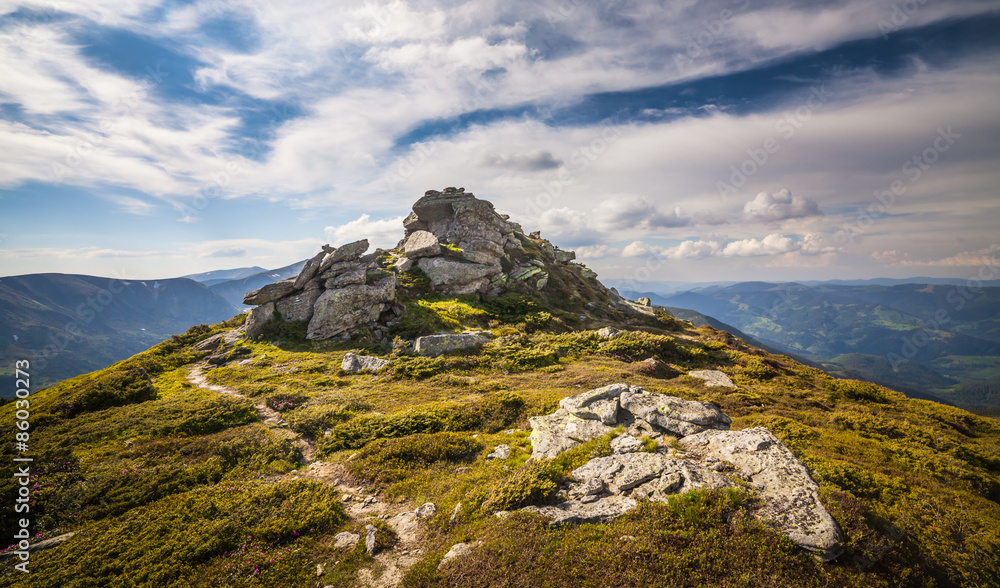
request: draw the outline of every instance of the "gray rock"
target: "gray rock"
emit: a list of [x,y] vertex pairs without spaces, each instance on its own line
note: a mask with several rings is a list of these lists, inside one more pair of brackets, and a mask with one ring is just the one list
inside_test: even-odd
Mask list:
[[547,285],[549,280],[549,276],[547,273],[543,273],[542,275],[536,283],[536,288],[539,290],[543,290]]
[[606,340],[610,340],[615,338],[621,335],[622,331],[619,330],[612,327],[603,327],[597,331],[598,335],[602,338]]
[[637,506],[637,501],[631,498],[616,495],[612,495],[595,501],[571,500],[562,503],[556,506],[545,506],[541,507],[531,506],[521,509],[522,511],[541,515],[552,518],[550,526],[573,523],[593,523],[608,522],[623,515]]
[[638,452],[644,449],[644,444],[639,439],[627,434],[622,434],[611,441],[610,445],[613,452],[617,454],[632,453]]
[[592,270],[588,268],[581,266],[580,272],[582,277],[585,279],[596,279],[598,276],[598,274]]
[[247,317],[245,324],[245,334],[248,339],[254,340],[262,333],[264,324],[272,319],[275,314],[275,306],[273,302],[268,302],[251,310]]
[[564,398],[560,401],[559,406],[571,414],[582,419],[596,419],[609,426],[617,423],[617,414],[619,406],[618,398],[623,392],[627,392],[631,388],[626,384],[620,383],[606,386],[579,394]]
[[561,408],[553,414],[528,418],[532,431],[529,438],[532,445],[532,459],[553,458],[561,452],[589,439],[603,435],[613,430],[613,426],[603,424],[600,420],[592,419],[582,419]]
[[223,333],[218,333],[198,343],[194,347],[194,349],[200,351],[210,351],[219,347],[223,340]]
[[400,273],[404,273],[410,271],[414,267],[415,263],[414,261],[406,257],[402,257],[397,259],[394,265],[395,269]]
[[708,428],[728,428],[731,420],[711,403],[685,400],[676,397],[659,394],[652,394],[644,391],[637,393],[629,391],[621,394],[619,401],[622,409],[664,431],[681,435],[688,435],[700,432]]
[[366,533],[365,542],[366,550],[369,555],[374,555],[376,551],[376,547],[378,531],[377,528],[370,524],[365,526],[365,535]]
[[491,278],[497,275],[502,271],[500,267],[480,264],[459,262],[440,257],[418,259],[417,265],[428,277],[434,290],[450,294],[471,294],[483,289],[489,284]]
[[427,502],[416,509],[415,514],[416,518],[421,519],[428,519],[432,518],[436,515],[437,511],[436,504],[429,502]]
[[431,335],[417,338],[414,347],[415,354],[425,356],[436,356],[448,352],[474,348],[489,342],[492,338],[492,334],[488,331],[471,331],[459,334],[451,334]]
[[339,262],[351,260],[359,257],[367,251],[369,247],[369,243],[367,239],[363,239],[343,245],[334,250],[326,261],[331,265]]
[[336,549],[352,548],[357,545],[361,538],[362,537],[358,534],[347,532],[342,532],[335,535],[334,540],[335,540],[334,547]]
[[453,525],[458,523],[463,512],[463,506],[461,502],[458,502],[454,508],[450,516],[449,523]]
[[439,255],[441,251],[441,247],[437,238],[434,234],[424,230],[417,230],[410,234],[407,238],[403,247],[406,257],[412,259],[417,259],[423,257],[430,257]]
[[485,459],[490,460],[496,459],[505,460],[509,457],[511,453],[511,449],[509,445],[505,444],[501,444],[494,448],[494,450],[487,455]]
[[554,257],[558,262],[562,263],[567,264],[572,261],[576,258],[575,252],[559,250],[557,249],[554,253]]
[[296,278],[293,285],[295,290],[302,289],[317,273],[325,256],[327,255],[326,251],[321,251],[315,256],[307,261]]
[[341,368],[345,371],[351,372],[370,371],[376,372],[389,365],[390,361],[372,356],[362,356],[351,353],[346,353],[343,359]]
[[275,301],[291,293],[295,290],[295,279],[289,279],[265,285],[265,286],[244,295],[243,304],[248,305],[259,305]]
[[745,478],[764,504],[755,514],[757,518],[772,523],[798,545],[816,553],[825,561],[833,560],[841,551],[842,534],[836,523],[819,500],[818,487],[806,468],[778,438],[765,428],[753,428],[739,431],[727,431],[709,430],[680,440],[680,444],[692,455],[703,459],[714,457],[732,464],[737,472]]
[[475,546],[470,543],[461,542],[452,546],[449,550],[443,557],[438,567],[439,570],[447,563],[463,556],[470,552]]
[[717,370],[697,370],[688,372],[689,376],[704,380],[707,387],[722,387],[734,389],[736,386],[726,374]]
[[326,280],[338,277],[344,274],[359,270],[364,271],[371,268],[356,258],[355,260],[344,261],[335,263],[327,267],[323,268],[317,276],[316,280]]
[[376,321],[382,313],[389,307],[395,296],[396,279],[395,275],[388,275],[372,285],[356,285],[334,290],[326,290],[315,302],[313,315],[308,326],[307,338],[314,340],[327,339],[354,329],[362,325]]
[[329,290],[342,288],[351,285],[358,285],[366,283],[366,270],[362,268],[343,273],[325,280],[324,287]]
[[411,212],[403,221],[403,225],[406,230],[409,231],[426,230],[426,223],[420,220],[415,212]]
[[275,302],[275,309],[284,321],[307,321],[312,317],[314,304],[321,294],[321,290],[318,284],[314,282],[309,282],[306,290],[294,294],[283,298]]
[[652,306],[651,299],[647,297],[641,297],[637,299],[637,303],[640,305],[648,307]]

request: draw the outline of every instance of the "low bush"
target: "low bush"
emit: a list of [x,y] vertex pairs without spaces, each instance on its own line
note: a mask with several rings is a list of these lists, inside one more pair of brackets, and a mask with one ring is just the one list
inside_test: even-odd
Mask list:
[[835,400],[845,399],[850,400],[885,404],[904,399],[905,395],[871,383],[857,380],[849,380],[835,379],[827,382],[826,386]]
[[364,446],[355,458],[348,462],[348,470],[359,479],[380,484],[389,484],[401,480],[412,470],[426,467],[437,462],[462,460],[471,457],[483,449],[483,445],[471,437],[455,433],[445,432],[433,434],[416,434],[400,438],[375,440]]

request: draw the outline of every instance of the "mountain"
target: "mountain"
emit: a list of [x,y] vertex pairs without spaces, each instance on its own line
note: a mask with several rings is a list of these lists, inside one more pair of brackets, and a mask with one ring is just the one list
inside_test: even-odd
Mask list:
[[207,286],[211,286],[228,281],[241,279],[268,271],[266,269],[258,266],[249,267],[224,270],[217,270],[196,274],[185,275],[181,277],[196,281]]
[[765,344],[859,377],[906,391],[930,394],[965,406],[960,390],[962,384],[1000,382],[1000,287],[969,288],[964,285],[918,284],[843,286],[748,282],[727,286],[713,286],[667,295],[627,293],[631,296],[646,295],[657,304],[689,308],[729,323]]
[[[255,309],[222,323],[196,326],[112,366],[33,392],[27,405],[0,404],[1,422],[31,422],[22,440],[0,444],[0,495],[17,496],[21,478],[32,484],[27,510],[0,509],[0,534],[16,539],[25,520],[31,556],[14,545],[0,552],[0,585],[16,587],[105,586],[160,588],[221,586],[471,588],[703,586],[902,587],[1000,586],[1000,422],[865,382],[834,377],[716,329],[708,316],[689,314],[700,326],[657,308],[621,298],[567,251],[495,213],[489,203],[453,188],[425,193],[406,220],[402,248],[369,252],[367,240],[322,249],[293,278],[267,284],[248,294]],[[997,397],[996,387],[979,386],[978,398]]]
[[48,385],[85,372],[99,369],[128,357],[196,324],[217,322],[233,315],[232,307],[210,289],[192,280],[181,278],[160,280],[126,281],[90,276],[66,274],[34,274],[0,278],[0,396],[10,397],[13,393],[13,367],[16,360],[30,358],[35,368],[33,379],[34,385]]
[[247,309],[242,303],[244,295],[248,292],[259,288],[265,285],[297,276],[307,260],[303,260],[275,270],[264,270],[246,277],[228,280],[211,285],[211,289],[228,302],[238,313]]

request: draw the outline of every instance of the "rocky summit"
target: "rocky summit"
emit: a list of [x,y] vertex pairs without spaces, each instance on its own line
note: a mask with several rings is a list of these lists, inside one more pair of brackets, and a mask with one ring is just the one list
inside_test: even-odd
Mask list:
[[[418,270],[427,279],[433,292],[443,295],[474,295],[489,299],[511,289],[525,288],[546,289],[550,276],[547,266],[557,265],[570,269],[578,280],[590,280],[592,287],[602,289],[592,271],[574,261],[575,253],[561,250],[539,237],[531,239],[505,215],[498,214],[490,202],[476,198],[471,192],[452,187],[439,191],[431,190],[413,204],[412,211],[403,221],[404,235],[396,249],[389,251],[378,249],[370,254],[367,238],[335,248],[327,245],[305,264],[297,277],[264,286],[245,295],[242,303],[255,306],[246,319],[246,336],[251,339],[261,336],[268,321],[307,322],[307,339],[320,340],[388,330],[406,310],[396,299],[400,276]],[[525,251],[526,245],[534,251],[534,256]]]

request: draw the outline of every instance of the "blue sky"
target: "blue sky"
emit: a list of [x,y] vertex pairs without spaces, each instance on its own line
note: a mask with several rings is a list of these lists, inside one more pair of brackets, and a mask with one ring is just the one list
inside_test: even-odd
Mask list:
[[14,2],[0,9],[0,276],[54,271],[149,279],[241,266],[279,267],[313,255],[323,243],[337,244],[368,236],[377,246],[395,245],[410,205],[426,190],[461,185],[578,256],[604,278],[675,281],[936,276],[971,277],[1000,252],[1000,49],[999,1],[682,2],[486,1],[343,2],[230,0],[155,2],[140,0]]

